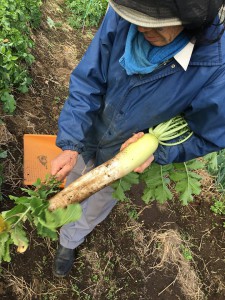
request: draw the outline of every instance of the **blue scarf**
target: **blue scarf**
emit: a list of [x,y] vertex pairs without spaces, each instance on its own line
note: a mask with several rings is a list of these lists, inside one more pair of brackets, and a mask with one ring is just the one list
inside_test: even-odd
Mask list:
[[151,45],[144,37],[143,33],[139,32],[136,25],[131,24],[127,37],[125,48],[125,52],[119,61],[121,65],[126,71],[127,75],[140,74],[147,74],[152,72],[160,64],[166,61],[171,58],[188,44],[189,40],[187,36],[183,32],[178,35],[174,41],[169,44],[160,47]]

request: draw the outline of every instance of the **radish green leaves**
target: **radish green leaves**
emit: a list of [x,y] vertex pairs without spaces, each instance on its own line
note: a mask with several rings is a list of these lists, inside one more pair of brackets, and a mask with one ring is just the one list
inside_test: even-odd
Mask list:
[[81,208],[79,204],[73,204],[68,207],[63,209],[61,208],[51,212],[48,209],[48,201],[49,195],[54,194],[58,189],[58,182],[51,180],[45,185],[38,180],[35,184],[36,190],[25,189],[21,189],[29,195],[20,197],[10,196],[11,200],[14,200],[15,206],[10,210],[2,212],[0,216],[0,261],[10,261],[10,245],[12,244],[17,246],[17,251],[21,253],[25,251],[29,245],[29,241],[27,237],[25,225],[29,222],[31,226],[35,226],[39,235],[43,237],[48,237],[53,240],[57,240],[57,228],[65,224],[78,220],[81,215]]

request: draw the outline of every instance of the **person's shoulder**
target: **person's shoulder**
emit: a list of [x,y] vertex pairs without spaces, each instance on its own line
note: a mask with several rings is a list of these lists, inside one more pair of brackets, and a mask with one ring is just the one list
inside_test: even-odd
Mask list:
[[104,34],[108,35],[110,33],[115,33],[120,32],[124,30],[127,30],[128,27],[129,29],[130,23],[125,20],[118,15],[113,9],[112,7],[108,6],[106,13],[104,18],[100,29],[101,31],[101,37],[105,35]]
[[120,22],[118,21],[122,19],[113,9],[110,5],[109,5],[106,12],[105,18],[108,19],[109,19],[113,21]]

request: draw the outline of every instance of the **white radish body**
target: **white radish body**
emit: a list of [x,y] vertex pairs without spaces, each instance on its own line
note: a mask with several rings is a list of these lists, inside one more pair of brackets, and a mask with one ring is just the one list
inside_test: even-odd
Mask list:
[[118,179],[126,175],[142,164],[154,153],[158,146],[159,142],[157,138],[152,134],[146,134],[135,142],[129,145],[123,150],[110,160],[95,168],[89,172],[85,174],[73,182],[59,193],[49,200],[49,210],[54,210],[60,207],[65,207],[72,203],[78,202],[82,201],[103,188],[109,185]]

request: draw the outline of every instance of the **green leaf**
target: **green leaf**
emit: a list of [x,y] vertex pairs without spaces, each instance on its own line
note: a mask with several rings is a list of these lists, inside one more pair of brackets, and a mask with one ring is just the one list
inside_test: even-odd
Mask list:
[[187,203],[193,202],[193,198],[191,190],[190,190],[186,185],[184,189],[179,189],[178,185],[180,184],[178,182],[177,188],[178,192],[179,190],[181,194],[180,197],[180,199],[182,203],[184,206],[187,205],[189,204]]
[[[35,225],[39,227],[39,234],[47,234],[47,232],[55,232],[57,228],[69,223],[77,221],[81,216],[82,212],[81,206],[78,204],[72,204],[65,208],[59,208],[56,210],[52,212],[48,211],[48,209],[41,209],[38,214],[37,213],[35,217],[34,215]],[[51,231],[47,231],[43,228],[47,228]]]
[[148,189],[144,190],[144,195],[143,193],[142,199],[146,204],[150,204],[148,203],[151,202],[155,200],[155,190],[153,189]]
[[[37,195],[37,191],[31,190],[32,189],[21,188],[22,191],[26,192],[29,196],[34,197]],[[18,198],[18,202],[19,200],[21,198]],[[15,197],[14,198],[15,200]]]
[[19,247],[24,249],[24,252],[27,248],[29,243],[28,237],[27,239],[26,232],[22,229],[23,228],[19,225],[16,226],[10,230],[11,236],[11,238],[14,244],[15,245]]
[[82,209],[80,205],[81,204],[70,204],[68,207],[64,208],[59,208],[49,214],[54,217],[55,221],[57,227],[61,227],[63,225],[79,220],[82,214]]
[[213,173],[218,171],[218,167],[217,154],[218,156],[217,152],[212,152],[214,153],[210,153],[205,156],[204,155],[204,159],[207,163],[207,169],[210,171],[208,172],[213,172]]
[[3,261],[10,262],[11,260],[10,256],[10,252],[9,247],[11,243],[12,245],[12,240],[10,238],[9,233],[5,232],[4,232],[0,234],[0,264]]
[[171,192],[166,185],[161,185],[155,189],[155,196],[157,200],[158,198],[159,203],[163,204],[164,203],[168,200],[171,200],[173,196]]
[[8,223],[11,225],[14,224],[27,209],[27,207],[21,204],[20,204],[18,205],[17,205],[10,210],[3,212],[2,211],[2,215],[7,222]]
[[7,158],[7,151],[0,150],[0,158],[4,158],[2,159]]
[[121,185],[122,184],[118,184],[116,187],[115,182],[112,187],[114,188],[114,192],[112,194],[113,198],[114,198],[121,201],[126,201],[128,200]]
[[134,172],[130,172],[130,173],[123,177],[123,180],[132,185],[133,184],[138,184],[139,182],[139,174],[138,174]]
[[146,186],[144,190],[144,193],[142,198],[145,203],[149,203],[151,201],[156,200],[161,204],[168,200],[172,200],[172,193],[168,188],[170,181],[169,177],[168,179],[169,174],[173,169],[173,165],[167,166],[161,166],[155,163],[153,163],[144,173],[141,179],[145,182]]
[[7,113],[13,113],[16,107],[16,103],[14,98],[13,95],[9,94],[8,92],[4,92],[2,96],[1,95],[1,100],[4,104],[3,106],[3,110]]
[[122,201],[128,201],[128,199],[125,194],[125,192],[130,190],[133,184],[138,184],[139,182],[139,174],[135,173],[136,172],[132,172],[130,173],[119,180],[118,180],[111,185],[114,190],[113,195],[114,198],[119,200]]
[[21,86],[17,89],[22,93],[24,93],[24,94],[28,92],[29,89],[28,89],[27,85],[19,85]]
[[170,175],[170,179],[174,181],[178,181],[187,179],[187,175],[185,171],[185,168],[183,168],[181,172],[181,169],[179,172],[175,172]]
[[11,195],[9,195],[9,198],[15,202],[15,204],[21,204],[25,206],[28,206],[30,202],[30,199],[25,196],[19,197]]
[[11,60],[13,61],[18,60],[18,57],[14,56],[11,56],[10,59]]
[[41,225],[47,228],[48,228],[53,231],[57,231],[56,230],[58,224],[56,219],[55,221],[55,218],[50,211],[46,210],[41,210],[38,215],[37,220]]
[[47,17],[47,22],[48,26],[52,29],[53,28],[55,28],[55,22],[49,17]]
[[194,159],[196,160],[191,160],[187,162],[186,163],[186,164],[188,168],[188,169],[192,170],[196,170],[204,168],[204,166],[203,162],[200,161],[200,160]]
[[57,240],[58,238],[57,232],[50,229],[42,225],[41,223],[37,222],[36,226],[37,230],[37,233],[42,237],[46,237],[51,239],[52,240]]
[[203,165],[197,161],[191,161],[186,163],[174,164],[176,169],[175,171],[170,177],[175,183],[175,189],[180,195],[180,199],[183,205],[187,205],[188,203],[193,201],[193,196],[195,195],[199,195],[201,191],[201,186],[200,181],[202,177],[194,172],[191,171],[199,168]]
[[44,204],[42,199],[35,197],[34,197],[30,200],[29,204],[32,208],[34,210],[40,207],[43,207],[43,203]]

